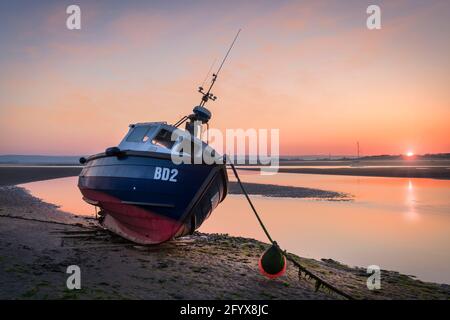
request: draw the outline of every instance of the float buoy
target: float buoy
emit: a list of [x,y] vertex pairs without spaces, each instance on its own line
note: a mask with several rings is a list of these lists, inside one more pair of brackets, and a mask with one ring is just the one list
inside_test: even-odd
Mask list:
[[284,256],[280,251],[280,250],[275,243],[263,253],[259,260],[258,264],[260,272],[265,276],[271,279],[274,279],[281,276],[285,273],[286,269],[286,260]]

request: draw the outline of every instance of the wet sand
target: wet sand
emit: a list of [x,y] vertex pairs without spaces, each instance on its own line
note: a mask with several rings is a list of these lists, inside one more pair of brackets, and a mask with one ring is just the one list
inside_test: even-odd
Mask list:
[[[303,279],[299,282],[296,268],[288,263],[287,274],[275,280],[266,279],[259,273],[257,264],[259,256],[267,248],[267,244],[255,240],[224,235],[198,233],[156,246],[139,246],[124,240],[100,228],[93,219],[74,216],[34,197],[22,188],[11,186],[0,187],[0,299],[199,299],[340,299],[340,297],[321,290],[315,293],[313,281]],[[365,269],[348,267],[332,260],[315,260],[295,257],[305,266],[337,287],[356,298],[373,299],[450,299],[450,286],[426,283],[393,271],[382,271],[382,290],[369,291],[366,286],[367,275]],[[66,290],[66,267],[76,264],[82,269],[82,290]]]
[[36,181],[75,176],[80,173],[82,168],[78,166],[24,166],[6,165],[2,165],[0,168],[0,186],[9,185],[13,185]]
[[[268,184],[251,183],[243,182],[246,191],[251,195],[257,195],[267,197],[278,197],[301,198],[310,198],[342,201],[351,200],[351,195],[343,193],[318,189],[291,186],[287,186]],[[228,194],[242,194],[242,190],[236,182],[229,182],[229,187]]]
[[287,160],[280,157],[280,166],[348,166],[354,165],[356,161],[361,165],[366,167],[371,166],[371,167],[376,166],[395,166],[430,167],[450,167],[450,159],[394,159],[389,160],[387,159],[383,160],[377,159],[379,160],[374,159],[370,160],[366,159],[360,159],[358,162],[356,159],[342,160]]
[[[33,197],[22,188],[14,187],[0,187],[0,299],[340,299],[340,297],[322,290],[315,292],[313,282],[305,279],[299,281],[296,268],[289,263],[286,274],[275,280],[270,280],[260,275],[257,265],[259,257],[268,245],[255,240],[224,235],[198,233],[156,246],[139,246],[124,240],[98,227],[92,219],[75,217]],[[332,260],[319,261],[294,256],[305,266],[345,292],[358,299],[450,299],[450,286],[426,283],[392,271],[382,270],[382,290],[369,291],[366,286],[367,275],[365,269],[348,267]],[[79,265],[82,275],[81,290],[69,291],[65,285],[67,278],[66,270],[69,265]]]
[[[425,178],[446,179],[450,179],[450,169],[446,167],[367,167],[354,167],[332,168],[316,168],[312,167],[298,168],[292,168],[281,166],[277,171],[283,173],[319,174],[324,175],[339,175],[362,176],[387,177]],[[243,168],[240,170],[261,170],[258,168],[250,168]]]

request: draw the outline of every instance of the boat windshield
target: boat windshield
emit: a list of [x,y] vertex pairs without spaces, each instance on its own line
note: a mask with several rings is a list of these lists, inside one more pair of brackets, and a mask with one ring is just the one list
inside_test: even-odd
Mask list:
[[176,142],[172,140],[172,132],[165,129],[161,129],[157,135],[153,138],[152,143],[158,146],[161,146],[169,149],[173,149],[172,148],[174,144]]
[[133,129],[133,130],[129,135],[126,140],[128,142],[142,142],[144,143],[148,141],[154,134],[157,128],[156,126],[138,126]]

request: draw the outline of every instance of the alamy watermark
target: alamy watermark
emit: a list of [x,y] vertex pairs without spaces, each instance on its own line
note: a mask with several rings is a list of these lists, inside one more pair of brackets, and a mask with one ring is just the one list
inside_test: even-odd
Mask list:
[[369,15],[366,21],[366,25],[369,30],[377,30],[381,29],[381,10],[380,6],[376,5],[369,5],[366,10],[366,13],[369,14]]
[[79,266],[77,265],[71,265],[67,267],[66,272],[66,273],[71,275],[66,279],[66,285],[67,289],[72,290],[77,289],[75,290],[80,290],[81,288],[81,270]]
[[[66,8],[66,12],[69,16],[66,19],[66,25],[67,29],[72,30],[81,30],[81,9],[79,5],[72,4]],[[379,5],[372,4],[367,7],[366,12],[369,15],[366,20],[366,25],[369,30],[377,30],[381,29],[381,9]]]
[[186,131],[179,129],[173,131],[171,135],[171,140],[173,143],[171,150],[171,158],[173,163],[177,164],[222,164],[232,162],[233,164],[246,165],[244,164],[266,166],[268,170],[261,171],[265,174],[275,173],[278,169],[280,152],[279,151],[279,129],[226,129],[224,133],[218,129],[209,129],[202,135],[207,137],[208,143],[203,142],[200,138],[193,137],[200,137],[198,130],[202,127],[200,123],[194,125],[195,129],[193,135]]
[[81,10],[80,6],[76,5],[69,5],[66,9],[66,13],[69,15],[66,20],[66,25],[67,29],[72,30],[80,30],[81,28]]
[[367,267],[367,274],[370,274],[366,282],[367,288],[370,290],[377,290],[381,289],[381,270],[379,266],[375,265],[371,265]]

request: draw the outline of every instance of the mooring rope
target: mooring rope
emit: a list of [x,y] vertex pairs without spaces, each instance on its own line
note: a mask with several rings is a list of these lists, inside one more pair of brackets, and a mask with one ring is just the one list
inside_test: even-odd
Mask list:
[[[230,165],[239,185],[248,202],[254,213],[260,225],[271,244],[277,248],[281,252],[285,258],[296,266],[299,270],[299,281],[302,277],[302,272],[308,277],[316,281],[315,286],[316,291],[323,287],[348,299],[353,300],[354,298],[321,278],[317,275],[310,271],[305,267],[288,254],[287,251],[281,249],[277,243],[277,242],[273,240],[264,224],[251,200],[245,188],[242,183],[235,167],[232,161],[228,161],[229,166]],[[228,157],[225,158],[228,159]]]
[[11,215],[5,214],[7,215],[1,214],[0,213],[0,218],[5,218],[16,219],[35,222],[52,224],[70,226],[81,228],[83,229],[96,230],[94,227],[91,227],[83,225],[79,223],[68,223],[56,221],[48,220],[44,220],[33,218],[24,217]]

